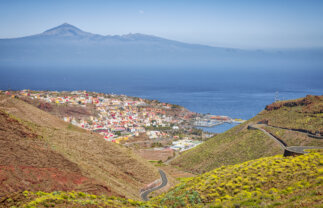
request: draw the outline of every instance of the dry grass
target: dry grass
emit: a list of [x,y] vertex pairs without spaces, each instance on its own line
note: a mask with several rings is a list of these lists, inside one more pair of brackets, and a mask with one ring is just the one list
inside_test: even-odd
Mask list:
[[149,149],[137,149],[139,150],[135,150],[135,153],[142,157],[143,159],[148,160],[160,161],[164,162],[168,159],[174,156],[174,150],[170,149],[159,150]]
[[287,128],[294,129],[299,129],[311,132],[312,133],[321,132],[323,135],[323,96],[306,96],[308,97],[295,100],[291,100],[278,103],[274,103],[271,105],[277,105],[283,103],[279,108],[271,110],[265,110],[260,113],[254,120],[260,119],[267,120],[269,125]]
[[20,119],[24,124],[39,134],[52,150],[62,155],[68,160],[76,164],[80,169],[83,175],[87,177],[92,178],[101,183],[109,187],[114,192],[129,198],[139,199],[139,191],[144,185],[156,180],[159,176],[157,169],[152,165],[134,154],[131,150],[120,145],[105,141],[100,135],[86,131],[77,127],[72,127],[58,118],[26,103],[17,99],[0,96],[0,109],[9,113]]

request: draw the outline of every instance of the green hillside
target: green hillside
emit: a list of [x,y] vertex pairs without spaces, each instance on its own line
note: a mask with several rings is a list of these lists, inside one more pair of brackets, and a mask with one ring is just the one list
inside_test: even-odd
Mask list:
[[315,133],[319,132],[323,135],[323,96],[315,96],[309,95],[304,98],[294,100],[290,100],[277,102],[267,106],[265,110],[258,115],[254,120],[258,120],[262,119],[267,121],[269,125],[282,127],[285,128],[296,129],[308,131],[311,133]]
[[286,157],[278,156],[268,157],[250,161],[235,165],[221,167],[196,177],[181,179],[183,181],[166,193],[154,198],[148,202],[141,202],[114,197],[91,195],[81,192],[54,192],[50,193],[36,192],[25,192],[13,194],[2,200],[2,204],[6,207],[24,207],[28,208],[39,207],[43,208],[46,207],[115,207],[321,207],[323,201],[322,197],[323,191],[323,158],[322,153],[313,152],[306,155],[295,157]]
[[[130,150],[119,145],[105,142],[100,136],[68,124],[55,117],[20,100],[0,95],[0,194],[0,207],[13,208],[59,207],[63,208],[88,207],[94,208],[105,207],[248,207],[323,207],[323,150],[313,150],[304,155],[292,157],[282,157],[283,149],[276,141],[268,136],[267,132],[283,140],[289,146],[314,146],[323,147],[322,133],[323,123],[322,96],[310,96],[300,99],[275,103],[266,107],[266,109],[250,120],[227,131],[184,153],[172,163],[188,171],[202,174],[195,177],[184,178],[173,188],[147,202],[138,201],[140,188],[158,178],[157,169],[137,156]],[[250,129],[255,125],[263,129]]]
[[323,186],[323,156],[318,153],[311,153],[311,154],[295,157],[288,157],[276,156],[258,159],[231,166],[224,166],[196,177],[188,178],[169,191],[165,194],[153,199],[154,202],[171,207],[186,207],[190,206],[213,207],[311,207],[320,207],[323,202],[322,194]]
[[277,102],[266,107],[266,109],[250,120],[210,139],[197,147],[185,152],[179,157],[174,160],[171,164],[191,172],[198,173],[202,173],[224,165],[230,165],[262,157],[271,156],[283,153],[283,149],[279,145],[260,130],[252,130],[248,129],[249,125],[258,123],[259,122],[266,123],[270,126],[264,126],[263,128],[282,139],[288,146],[318,146],[323,147],[323,139],[316,139],[308,136],[307,131],[310,133],[323,133],[323,96],[306,96],[308,97],[295,100]]

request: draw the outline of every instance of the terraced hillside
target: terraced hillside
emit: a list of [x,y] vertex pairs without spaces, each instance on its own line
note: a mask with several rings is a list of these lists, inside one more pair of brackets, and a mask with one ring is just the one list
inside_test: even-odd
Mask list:
[[265,129],[272,134],[277,136],[290,146],[319,146],[323,147],[323,139],[314,138],[310,136],[316,134],[320,135],[323,131],[323,96],[306,96],[308,97],[295,100],[284,101],[271,104],[266,109],[250,120],[210,139],[197,147],[185,152],[179,157],[174,160],[172,164],[190,172],[197,173],[202,173],[224,165],[236,164],[242,162],[267,156],[271,156],[284,153],[280,146],[261,131],[248,129],[249,124],[266,123]]
[[258,159],[231,166],[224,166],[211,171],[196,177],[186,178],[180,183],[166,193],[152,199],[148,202],[140,202],[132,200],[113,197],[92,195],[81,192],[54,192],[50,193],[38,192],[31,192],[27,191],[13,194],[1,199],[0,204],[6,207],[58,207],[90,207],[94,208],[101,207],[170,207],[174,208],[185,207],[286,207],[321,207],[323,201],[322,197],[323,191],[323,157],[322,153],[312,152],[310,154],[294,157],[287,157],[277,156]]
[[72,190],[98,194],[113,195],[135,199],[139,199],[139,189],[159,178],[158,170],[147,162],[133,154],[131,150],[114,143],[109,143],[104,140],[98,135],[76,127],[62,121],[58,118],[26,103],[20,100],[6,96],[0,95],[0,191],[0,195],[11,192],[22,191],[70,191]]

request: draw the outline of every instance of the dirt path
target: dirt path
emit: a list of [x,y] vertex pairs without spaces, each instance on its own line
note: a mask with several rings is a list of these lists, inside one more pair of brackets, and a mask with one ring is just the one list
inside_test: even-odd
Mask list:
[[171,161],[172,161],[178,157],[179,156],[179,152],[177,151],[175,151],[175,156],[171,158],[164,162],[164,164],[169,165]]

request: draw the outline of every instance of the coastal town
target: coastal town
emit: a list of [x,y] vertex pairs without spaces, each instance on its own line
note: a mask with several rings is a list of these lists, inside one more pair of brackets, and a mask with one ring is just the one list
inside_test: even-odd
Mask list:
[[163,147],[171,149],[175,151],[184,151],[192,148],[200,144],[206,139],[214,135],[195,128],[198,126],[207,126],[218,125],[225,122],[240,122],[243,120],[232,119],[226,116],[217,116],[203,115],[192,112],[180,106],[161,102],[123,95],[108,94],[92,92],[82,91],[60,92],[56,91],[42,91],[22,90],[20,91],[10,91],[2,92],[10,96],[18,98],[35,105],[37,107],[55,114],[66,122],[68,122],[72,125],[100,134],[106,141],[131,146],[131,144],[145,144],[151,144],[147,147],[154,147],[158,148]]

